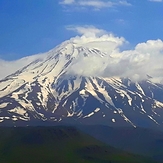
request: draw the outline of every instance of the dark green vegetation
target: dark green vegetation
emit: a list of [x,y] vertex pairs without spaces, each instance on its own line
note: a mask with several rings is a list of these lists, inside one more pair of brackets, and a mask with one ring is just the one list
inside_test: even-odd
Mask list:
[[22,127],[14,128],[0,128],[0,163],[152,163],[154,162],[144,157],[127,153],[109,146],[107,146],[92,137],[82,133],[74,127],[63,127],[28,127],[20,128]]
[[142,128],[136,127],[138,128],[130,127],[112,127],[100,125],[93,125],[89,126],[84,125],[86,126],[78,126],[79,129],[101,141],[114,147],[120,149],[133,153],[146,156],[155,159],[153,160],[162,161],[163,163],[163,132],[161,131],[144,128]]

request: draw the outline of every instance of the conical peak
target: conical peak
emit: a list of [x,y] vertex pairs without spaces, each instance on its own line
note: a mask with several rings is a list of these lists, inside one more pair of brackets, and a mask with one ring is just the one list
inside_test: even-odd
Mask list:
[[[55,48],[46,53],[42,54],[41,57],[36,55],[31,60],[31,62],[27,64],[16,72],[8,76],[8,78],[13,77],[11,78],[19,77],[22,81],[25,77],[25,80],[30,81],[38,78],[41,76],[49,76],[53,77],[65,72],[68,73],[87,75],[86,76],[92,75],[92,71],[96,73],[97,69],[101,70],[101,66],[100,68],[99,65],[103,65],[103,68],[107,66],[103,64],[106,54],[95,48],[86,46],[84,45],[77,44],[70,40],[68,40],[59,45]],[[88,72],[91,71],[91,73]]]
[[75,58],[80,57],[97,56],[103,57],[107,54],[101,51],[97,48],[95,48],[84,45],[77,44],[70,40],[69,40],[67,41],[66,41],[62,43],[55,48],[49,51],[50,56],[58,55],[58,57],[64,57],[68,58],[72,57]]

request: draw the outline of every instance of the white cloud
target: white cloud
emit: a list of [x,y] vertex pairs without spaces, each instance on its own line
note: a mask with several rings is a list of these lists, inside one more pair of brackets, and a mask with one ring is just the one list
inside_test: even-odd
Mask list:
[[135,47],[136,51],[141,52],[145,54],[149,54],[150,52],[150,55],[155,55],[161,53],[159,52],[163,52],[163,44],[162,40],[158,39],[159,40],[149,40],[145,43],[141,43],[139,44]]
[[35,55],[22,58],[18,60],[13,61],[9,61],[1,60],[0,58],[0,80],[11,74],[16,72],[18,70],[22,68],[30,63],[36,59],[41,59],[45,56],[42,54],[39,54]]
[[128,1],[122,0],[120,0],[122,1],[119,1],[119,5],[128,6],[132,6],[131,3],[126,2]]
[[[145,42],[137,44],[133,50],[123,50],[122,52],[120,47],[128,42],[122,37],[118,37],[113,34],[106,31],[102,29],[99,29],[93,26],[68,26],[67,29],[75,31],[78,35],[78,36],[71,38],[69,42],[73,42],[73,46],[80,47],[80,46],[91,49],[96,49],[100,50],[102,55],[105,54],[105,56],[99,56],[100,52],[96,55],[91,54],[87,57],[83,57],[83,55],[79,54],[74,61],[74,65],[70,68],[70,73],[73,73],[88,76],[115,77],[128,77],[133,80],[142,80],[147,79],[147,75],[153,77],[151,80],[155,82],[163,82],[163,41],[159,39],[155,40],[149,40]],[[41,55],[35,55],[30,57],[22,58],[21,60],[9,62],[0,60],[0,79],[12,73],[38,58],[42,59],[42,57],[45,57],[45,54]]]
[[67,30],[71,30],[76,32],[81,35],[85,35],[87,37],[92,37],[99,36],[103,35],[107,33],[105,30],[96,28],[97,27],[91,26],[86,25],[84,26],[67,26],[66,28]]
[[93,26],[70,26],[66,28],[68,29],[66,30],[72,30],[76,32],[82,36],[77,36],[73,38],[71,38],[71,41],[78,45],[82,45],[82,46],[95,48],[103,51],[104,52],[109,54],[113,52],[114,51],[118,51],[120,46],[128,42],[122,37],[117,37],[112,34],[113,33],[108,33],[108,32],[102,29],[99,29]]
[[84,0],[86,1],[80,1],[77,3],[81,6],[89,6],[97,8],[111,7],[115,4],[112,2],[107,2],[96,0],[89,0],[91,1],[87,0],[88,1]]
[[115,1],[107,0],[63,0],[59,2],[61,3],[59,4],[66,5],[72,5],[84,7],[91,7],[96,9],[107,8],[115,6],[130,6],[132,5],[125,0],[119,0]]
[[64,0],[59,3],[61,4],[67,5],[75,3],[75,0]]
[[150,0],[148,1],[155,2],[163,2],[163,0]]
[[66,29],[76,31],[80,36],[76,36],[70,40],[79,46],[81,46],[98,49],[103,52],[106,53],[106,57],[99,58],[99,56],[91,56],[83,59],[83,58],[78,59],[71,71],[74,73],[77,73],[88,76],[90,75],[94,76],[113,77],[113,76],[128,77],[134,80],[142,80],[147,78],[147,75],[152,76],[154,81],[160,82],[163,78],[163,41],[159,39],[157,40],[149,40],[146,42],[137,44],[134,49],[135,50],[130,50],[120,51],[120,46],[123,46],[127,41],[122,37],[117,37],[111,33],[108,33],[104,30],[96,28],[93,26],[78,26],[74,27],[69,27]]
[[[117,61],[119,67],[121,67],[121,71],[119,71],[121,77],[129,77],[135,80],[142,80],[147,78],[147,75],[154,77],[154,79],[163,79],[163,64],[162,66],[163,58],[163,43],[162,41],[158,39],[159,40],[149,40],[146,42],[137,44],[134,50],[129,50],[121,52],[120,53],[119,58],[117,58],[118,62]],[[116,70],[116,66],[115,69],[113,70]]]

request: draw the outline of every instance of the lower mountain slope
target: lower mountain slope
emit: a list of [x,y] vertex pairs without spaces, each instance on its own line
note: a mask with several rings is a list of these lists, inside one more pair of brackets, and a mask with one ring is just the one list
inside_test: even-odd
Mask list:
[[55,126],[57,127],[28,127],[20,128],[22,127],[14,128],[0,128],[0,162],[3,163],[46,163],[44,162],[53,163],[111,163],[153,163],[155,162],[147,158],[125,152],[117,149],[110,146],[107,146],[88,135],[84,134],[75,128],[71,127]]
[[83,126],[78,126],[79,129],[84,132],[105,143],[119,149],[127,151],[133,153],[150,157],[154,159],[154,160],[161,161],[163,160],[163,132],[161,131],[144,128],[136,127],[138,128],[128,127],[112,127],[101,125],[85,125]]

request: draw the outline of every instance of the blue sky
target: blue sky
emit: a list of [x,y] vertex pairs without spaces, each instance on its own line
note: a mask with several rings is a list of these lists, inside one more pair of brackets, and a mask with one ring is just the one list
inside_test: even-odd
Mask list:
[[48,51],[64,41],[79,34],[76,31],[67,29],[82,26],[92,26],[115,34],[116,36],[123,37],[130,43],[130,48],[134,47],[136,44],[150,40],[160,39],[163,40],[163,4],[162,0],[91,0],[0,0],[0,59],[7,60],[15,60],[30,55]]

